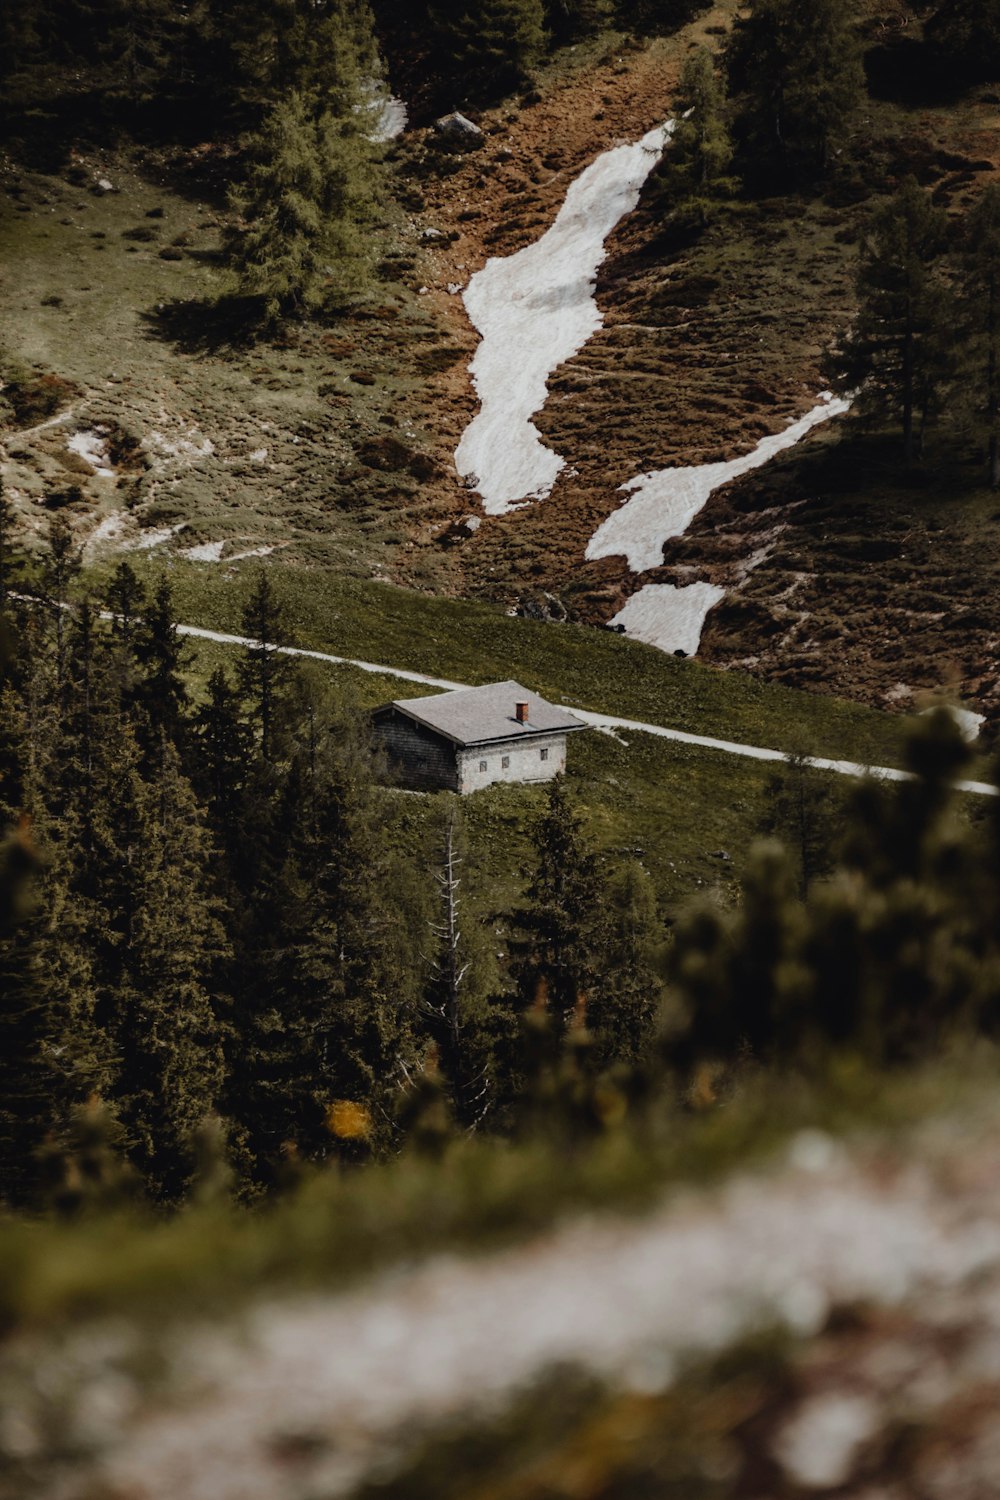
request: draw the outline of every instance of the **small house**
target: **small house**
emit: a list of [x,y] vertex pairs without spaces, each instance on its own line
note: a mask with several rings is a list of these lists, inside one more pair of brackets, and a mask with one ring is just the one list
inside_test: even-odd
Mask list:
[[372,713],[375,741],[384,751],[395,783],[416,790],[449,790],[465,795],[497,782],[528,783],[548,781],[565,769],[568,735],[588,727],[571,714],[523,688],[515,680],[387,703]]

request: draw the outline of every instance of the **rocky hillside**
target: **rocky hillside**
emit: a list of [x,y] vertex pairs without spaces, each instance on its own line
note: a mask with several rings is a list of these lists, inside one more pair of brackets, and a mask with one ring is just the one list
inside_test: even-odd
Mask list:
[[701,652],[708,661],[890,707],[911,707],[924,690],[945,688],[989,712],[999,692],[991,658],[1000,630],[993,500],[970,479],[940,483],[930,464],[918,483],[900,480],[893,457],[878,444],[825,427],[804,447],[714,495],[685,538],[667,543],[662,566],[634,575],[620,556],[584,562],[587,540],[620,503],[619,487],[640,472],[736,457],[810,410],[823,386],[821,355],[852,317],[852,275],[860,222],[878,188],[911,172],[956,211],[998,173],[994,93],[988,86],[943,99],[887,86],[919,25],[903,0],[871,5],[865,31],[872,93],[855,125],[849,160],[821,196],[736,198],[700,237],[679,238],[666,223],[654,173],[638,207],[612,235],[596,293],[605,326],[552,380],[538,427],[568,465],[549,500],[502,516],[484,516],[455,473],[454,451],[477,406],[467,368],[477,344],[460,292],[488,257],[510,255],[546,232],[577,175],[608,146],[636,139],[669,116],[680,62],[694,44],[724,38],[736,7],[722,0],[676,37],[641,43],[611,35],[556,54],[531,95],[477,115],[483,143],[468,155],[450,151],[431,127],[415,126],[391,147],[399,208],[385,225],[378,294],[330,325],[291,325],[281,339],[247,342],[238,318],[214,305],[225,280],[219,253],[229,146],[218,142],[114,152],[71,141],[58,168],[12,152],[0,165],[0,350],[4,363],[5,476],[25,526],[39,534],[55,509],[71,517],[91,559],[136,547],[213,564],[278,552],[290,567],[324,563],[353,576],[385,578],[428,592],[477,595],[521,612],[602,625],[644,584],[708,582],[728,592],[708,621]]

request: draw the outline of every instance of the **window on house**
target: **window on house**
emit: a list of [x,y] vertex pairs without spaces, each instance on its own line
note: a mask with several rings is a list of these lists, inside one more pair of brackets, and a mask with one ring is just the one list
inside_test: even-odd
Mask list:
[[510,756],[502,756],[502,769],[508,769],[510,765]]
[[549,752],[548,748],[543,748],[540,752],[540,759],[544,761],[548,760],[549,756]]
[[486,760],[480,760],[479,764],[479,768],[480,772],[487,772],[488,764]]

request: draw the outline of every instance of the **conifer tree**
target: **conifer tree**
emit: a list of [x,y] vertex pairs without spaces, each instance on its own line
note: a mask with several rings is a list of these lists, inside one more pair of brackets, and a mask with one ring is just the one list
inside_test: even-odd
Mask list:
[[172,746],[165,745],[158,773],[149,784],[138,784],[134,793],[140,834],[133,856],[133,905],[123,937],[122,976],[116,999],[115,1035],[117,1062],[113,1091],[132,1159],[156,1195],[173,1200],[183,1192],[194,1172],[196,1131],[216,1110],[223,1088],[222,1020],[216,1009],[216,979],[226,949],[210,874],[212,851],[199,810]]
[[294,89],[275,102],[250,147],[251,164],[245,183],[233,192],[232,204],[238,220],[227,233],[227,249],[241,295],[258,300],[267,321],[314,311],[324,304],[340,305],[364,287],[376,247],[372,229],[378,190],[377,153],[365,132],[364,100],[359,94],[347,113],[334,113],[317,98]]
[[544,19],[555,43],[562,44],[580,37],[591,35],[611,23],[613,15],[612,0],[547,0]]
[[562,776],[551,782],[546,810],[537,822],[533,837],[535,864],[527,891],[528,905],[514,915],[515,926],[521,934],[512,946],[515,973],[524,1006],[540,1003],[550,1013],[559,1035],[567,1028],[578,1006],[585,1006],[593,986],[601,919],[601,893],[596,859],[584,840],[581,818],[571,805]]
[[480,0],[472,7],[464,0],[441,0],[431,8],[430,17],[438,46],[448,61],[449,72],[469,97],[496,98],[525,84],[544,51],[545,39],[543,0]]
[[69,609],[69,596],[72,583],[80,571],[82,564],[81,552],[75,545],[72,531],[67,520],[60,515],[50,522],[47,549],[43,557],[42,580],[46,596],[51,604],[56,646],[56,666],[57,680],[62,683],[65,676],[65,646]]
[[144,747],[150,753],[156,751],[163,736],[175,744],[179,742],[188,705],[188,696],[183,674],[189,655],[183,639],[178,633],[169,582],[162,579],[134,629],[133,650],[138,669],[135,686],[137,704],[141,717],[139,729]]
[[241,689],[250,701],[251,711],[260,733],[260,754],[265,763],[273,760],[276,753],[276,732],[283,691],[291,675],[291,661],[277,649],[289,643],[284,613],[275,596],[268,572],[261,568],[242,616],[243,635],[254,643],[248,647],[239,671]]
[[920,454],[926,427],[934,415],[949,371],[951,316],[948,292],[940,270],[947,242],[948,220],[912,177],[871,218],[863,241],[857,275],[858,316],[839,353],[833,358],[831,373],[842,391],[858,393],[858,409],[876,419],[901,424],[904,458],[909,467]]
[[121,639],[127,647],[132,648],[136,625],[141,618],[146,605],[146,590],[128,561],[120,561],[105,592],[105,603],[113,618],[111,623],[112,633]]
[[207,701],[196,711],[193,722],[194,738],[197,751],[194,766],[197,783],[205,795],[216,826],[223,831],[230,828],[234,822],[246,782],[251,753],[251,733],[242,715],[239,697],[223,667],[218,667],[209,679]]
[[783,171],[801,167],[822,171],[827,167],[832,144],[842,132],[862,94],[864,84],[854,0],[751,0],[748,11],[737,14],[727,52],[731,91],[742,98],[740,129],[746,144],[747,160],[756,168],[769,162]]
[[733,190],[734,180],[727,175],[733,152],[724,115],[724,94],[716,73],[712,55],[707,48],[700,48],[685,59],[674,104],[675,118],[674,132],[657,175],[674,218],[704,227],[710,218],[715,202]]
[[943,0],[925,26],[925,36],[928,47],[959,68],[970,78],[993,79],[1000,68],[1000,0]]
[[464,926],[466,919],[462,891],[465,857],[463,834],[454,815],[450,815],[445,826],[441,869],[436,876],[440,904],[431,925],[433,944],[429,977],[422,1005],[454,1119],[468,1129],[479,1124],[490,1106],[489,1044],[486,1026],[488,1015],[482,991],[479,955]]
[[966,222],[959,277],[964,326],[961,353],[961,387],[977,433],[981,434],[986,452],[989,483],[994,490],[1000,488],[1000,189],[989,186],[973,208]]
[[594,1057],[603,1064],[622,1062],[633,1064],[640,1062],[647,1050],[655,1014],[663,992],[663,946],[655,892],[651,878],[641,865],[632,861],[614,873],[607,883],[605,917],[599,957],[599,974],[587,1010],[587,1024],[594,1041]]

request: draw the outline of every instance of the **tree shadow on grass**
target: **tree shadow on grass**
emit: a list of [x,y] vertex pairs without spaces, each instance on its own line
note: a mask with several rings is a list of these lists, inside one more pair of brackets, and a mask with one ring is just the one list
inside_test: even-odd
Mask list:
[[211,299],[176,300],[159,304],[139,315],[147,337],[172,345],[180,352],[190,354],[217,354],[244,351],[266,340],[270,331],[265,319],[261,299],[235,295],[227,295]]

